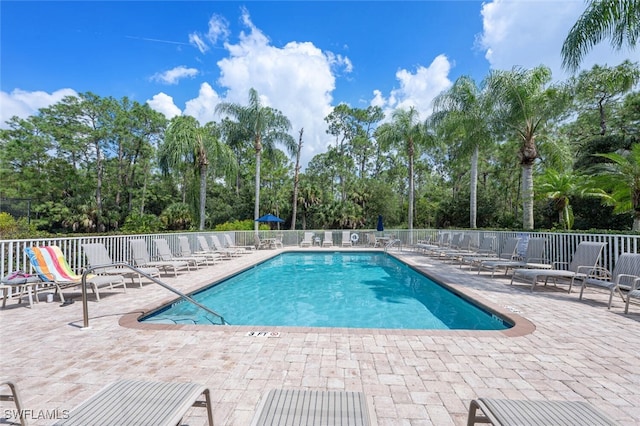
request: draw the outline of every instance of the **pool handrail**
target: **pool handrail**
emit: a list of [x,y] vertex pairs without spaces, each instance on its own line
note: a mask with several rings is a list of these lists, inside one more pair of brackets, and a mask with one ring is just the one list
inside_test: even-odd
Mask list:
[[172,287],[156,278],[125,262],[114,262],[116,263],[97,265],[93,265],[85,269],[82,275],[82,295],[83,317],[83,325],[82,329],[89,329],[88,297],[87,290],[87,275],[94,270],[107,267],[122,266],[130,269],[140,275],[145,277],[153,282],[174,293],[196,306],[221,319],[221,325],[229,325],[222,315],[214,311],[199,303],[189,296]]

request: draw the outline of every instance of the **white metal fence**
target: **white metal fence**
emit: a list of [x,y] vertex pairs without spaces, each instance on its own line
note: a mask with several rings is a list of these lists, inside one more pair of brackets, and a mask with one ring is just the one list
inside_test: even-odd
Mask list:
[[[417,241],[427,239],[435,240],[440,233],[470,233],[475,246],[486,236],[496,236],[498,252],[508,237],[520,237],[523,243],[518,251],[523,255],[528,238],[535,237],[547,238],[546,255],[547,262],[569,262],[579,242],[586,241],[606,242],[606,246],[600,264],[611,271],[620,254],[627,252],[638,253],[640,242],[640,235],[586,234],[580,233],[521,232],[470,230],[466,229],[455,230],[421,229],[409,231],[405,229],[392,229],[381,232],[370,230],[349,230],[349,237],[356,247],[366,247],[368,243],[368,234],[391,236],[399,240],[401,250],[411,249]],[[178,233],[50,238],[11,240],[0,240],[0,279],[15,271],[33,272],[24,251],[24,247],[35,246],[56,245],[60,247],[72,269],[80,273],[86,264],[81,245],[89,243],[104,243],[114,262],[130,262],[129,241],[133,239],[145,239],[150,255],[155,256],[154,239],[163,238],[167,240],[173,252],[178,254],[179,250],[178,236],[185,236],[189,238],[192,251],[199,250],[197,236],[218,235],[223,243],[224,232],[190,232]],[[259,232],[259,238],[279,238],[285,247],[298,246],[305,232],[314,232],[315,236],[314,242],[319,244],[324,237],[325,230],[309,230],[303,231],[276,230]],[[236,245],[243,246],[255,245],[254,231],[228,231]],[[343,230],[331,230],[335,247],[342,247]]]

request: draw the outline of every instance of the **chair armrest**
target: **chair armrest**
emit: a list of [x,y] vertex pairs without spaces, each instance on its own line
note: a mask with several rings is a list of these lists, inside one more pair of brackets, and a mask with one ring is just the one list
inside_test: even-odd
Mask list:
[[[552,265],[552,269],[561,270],[559,269],[564,269],[564,270],[568,269],[569,262],[553,262]],[[566,266],[564,268],[560,268],[560,265]]]
[[[632,290],[634,286],[640,279],[637,275],[629,274],[620,274],[618,275],[617,275],[615,283],[624,290]],[[620,284],[620,283],[623,278],[632,278],[634,279],[631,286],[630,286],[626,284]]]

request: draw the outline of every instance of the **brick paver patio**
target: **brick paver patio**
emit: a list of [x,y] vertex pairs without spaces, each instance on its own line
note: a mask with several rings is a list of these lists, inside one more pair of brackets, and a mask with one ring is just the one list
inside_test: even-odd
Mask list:
[[[392,252],[396,255],[499,311],[519,317],[517,332],[478,332],[271,328],[224,326],[132,326],[127,318],[172,299],[171,293],[154,284],[130,285],[126,294],[120,289],[102,291],[100,303],[89,295],[90,330],[82,330],[82,305],[76,293],[76,303],[62,307],[58,301],[46,304],[44,294],[31,310],[11,299],[0,313],[0,338],[1,376],[18,383],[31,425],[48,424],[111,382],[125,378],[166,381],[195,381],[210,387],[216,425],[249,425],[261,398],[274,388],[362,391],[366,394],[374,425],[464,425],[470,400],[479,397],[586,401],[624,425],[640,425],[640,306],[632,305],[630,315],[623,315],[623,303],[618,296],[609,312],[605,306],[609,296],[589,289],[585,301],[578,301],[579,290],[567,295],[565,287],[551,288],[538,287],[533,293],[523,284],[509,285],[509,279],[484,277],[411,251]],[[268,249],[163,281],[183,291],[190,291],[277,253]],[[183,423],[193,426],[205,424],[204,409],[192,408]],[[248,331],[279,331],[279,337],[248,336]],[[0,417],[11,417],[12,403],[0,402]]]

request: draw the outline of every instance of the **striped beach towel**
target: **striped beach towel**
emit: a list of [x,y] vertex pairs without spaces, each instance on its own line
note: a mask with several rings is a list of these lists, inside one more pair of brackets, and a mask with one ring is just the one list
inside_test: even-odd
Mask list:
[[29,247],[25,248],[25,253],[27,254],[32,265],[42,280],[53,282],[77,282],[81,280],[81,276],[74,273],[67,262],[61,250],[58,246],[45,246],[43,247]]

